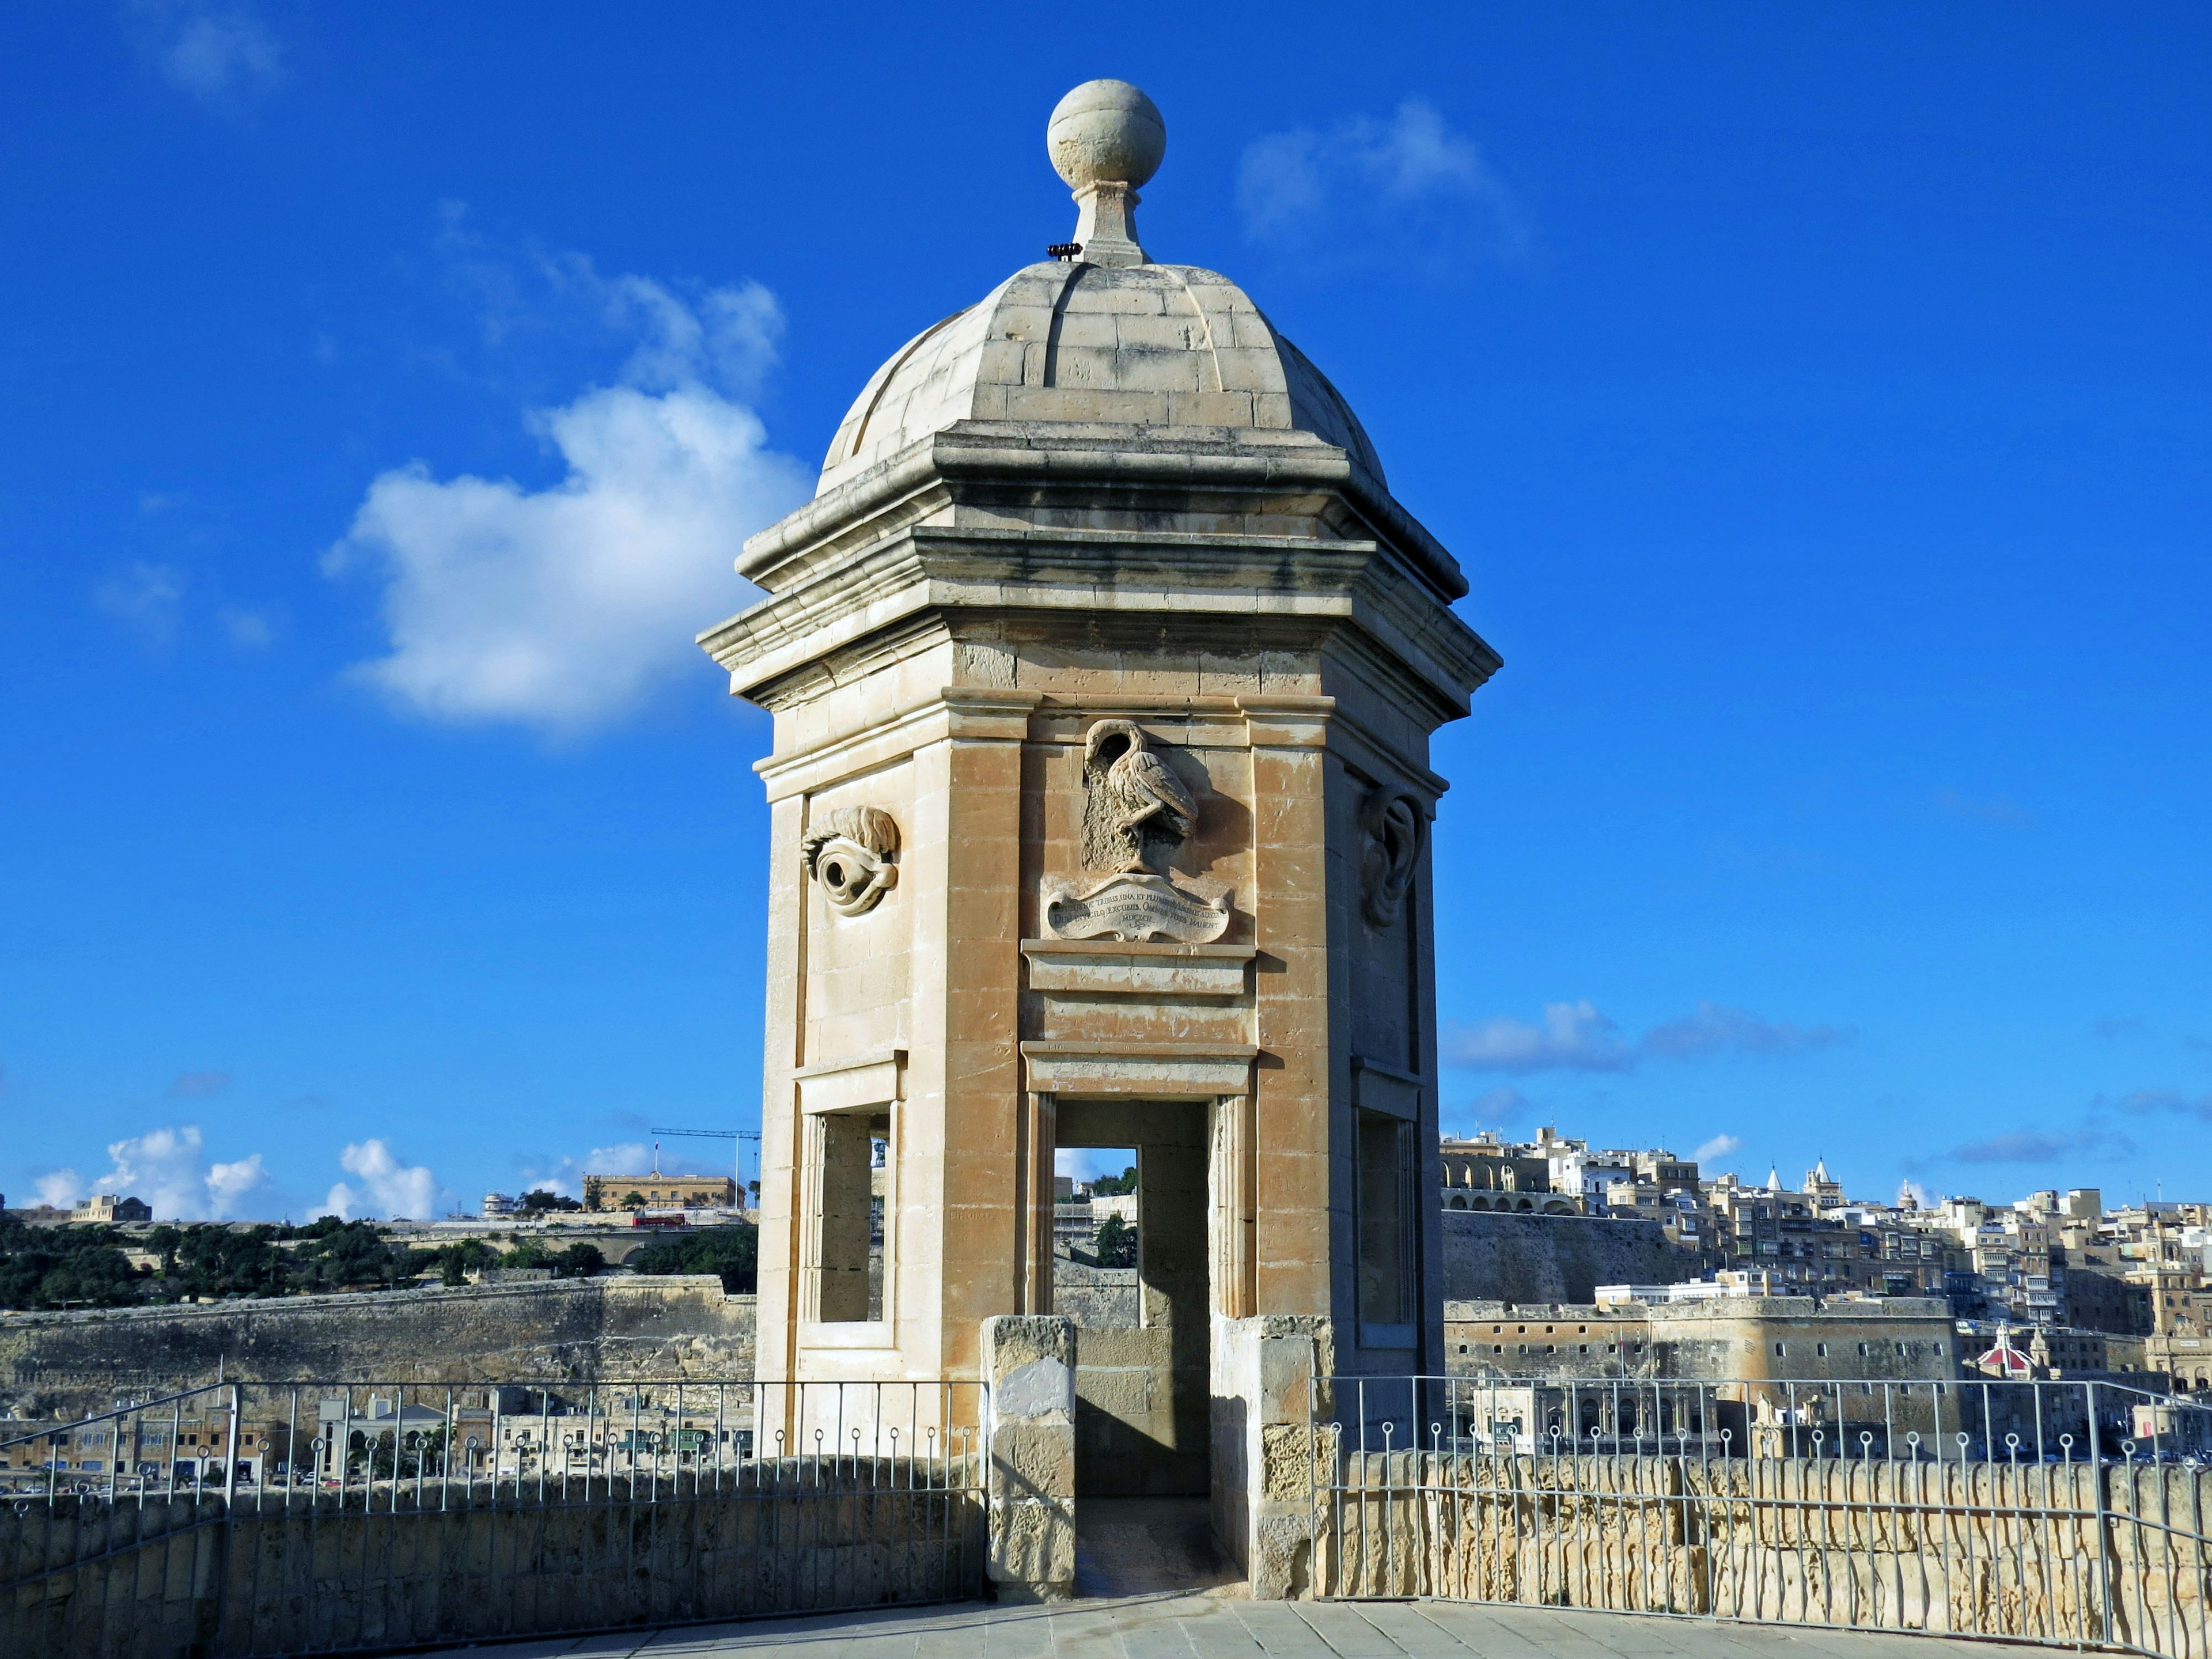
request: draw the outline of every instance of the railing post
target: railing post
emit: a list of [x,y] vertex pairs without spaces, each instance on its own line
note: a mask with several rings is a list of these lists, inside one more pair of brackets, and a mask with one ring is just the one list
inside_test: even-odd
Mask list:
[[988,1426],[988,1571],[998,1599],[1005,1602],[1066,1599],[1073,1594],[1075,1572],[1075,1337],[1073,1322],[1060,1315],[997,1316],[982,1321],[983,1359],[991,1394]]
[[2098,1414],[2097,1384],[2094,1382],[2086,1384],[2088,1448],[2094,1501],[2100,1624],[2097,1638],[2106,1644],[2114,1641],[2113,1585],[2118,1563],[2112,1543],[2107,1496],[2106,1466],[2101,1449],[2100,1427]]
[[1318,1365],[1332,1347],[1328,1318],[1310,1316],[1271,1315],[1215,1322],[1212,1380],[1214,1518],[1218,1540],[1245,1571],[1253,1599],[1285,1599],[1302,1595],[1311,1579],[1316,1523],[1317,1389],[1327,1386]]

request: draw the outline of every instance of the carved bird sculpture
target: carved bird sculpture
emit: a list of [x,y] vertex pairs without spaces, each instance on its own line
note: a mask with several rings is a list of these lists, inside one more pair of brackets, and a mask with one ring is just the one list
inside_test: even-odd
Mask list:
[[1085,745],[1085,777],[1087,793],[1085,828],[1085,865],[1094,869],[1139,873],[1153,868],[1148,854],[1154,847],[1164,849],[1163,864],[1194,830],[1197,812],[1194,797],[1158,755],[1152,751],[1149,737],[1132,720],[1108,720],[1091,726]]

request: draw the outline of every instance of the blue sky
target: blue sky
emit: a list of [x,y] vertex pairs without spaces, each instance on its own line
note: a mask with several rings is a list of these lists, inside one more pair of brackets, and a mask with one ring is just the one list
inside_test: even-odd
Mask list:
[[1073,212],[1042,154],[1043,117],[1070,84],[1118,74],[1154,95],[1171,137],[1141,217],[1153,256],[1229,271],[1336,380],[1366,421],[1400,496],[1461,556],[1474,586],[1462,609],[1507,663],[1434,756],[1454,785],[1436,831],[1447,1123],[1674,1146],[1753,1176],[1826,1159],[1854,1190],[2017,1194],[2052,1184],[2212,1197],[2207,532],[2212,457],[2212,16],[2196,6],[1232,7],[1148,32],[1017,9],[353,6],[149,2],[14,8],[0,23],[10,119],[0,131],[0,1187],[10,1204],[118,1182],[185,1215],[420,1214],[648,1141],[650,1125],[757,1118],[765,718],[731,701],[688,636],[744,602],[728,562],[738,538],[802,496],[839,414],[878,361],[1068,233]]

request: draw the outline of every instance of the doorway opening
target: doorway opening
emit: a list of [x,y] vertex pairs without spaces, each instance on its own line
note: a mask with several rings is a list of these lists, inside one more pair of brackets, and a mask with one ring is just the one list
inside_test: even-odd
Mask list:
[[1055,1174],[1066,1177],[1068,1203],[1054,1205],[1054,1309],[1075,1322],[1077,1359],[1076,1482],[1078,1495],[1167,1497],[1206,1494],[1210,1489],[1210,1283],[1207,1112],[1186,1103],[1085,1102],[1062,1098],[1055,1113]]
[[1137,1329],[1142,1325],[1139,1283],[1139,1151],[1134,1147],[1060,1150],[1056,1152],[1051,1306],[1081,1329]]

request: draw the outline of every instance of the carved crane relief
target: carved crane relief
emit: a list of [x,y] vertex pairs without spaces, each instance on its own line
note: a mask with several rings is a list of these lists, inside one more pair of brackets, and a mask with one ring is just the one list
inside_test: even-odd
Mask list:
[[1085,792],[1082,866],[1087,870],[1115,873],[1148,872],[1165,876],[1175,855],[1195,829],[1197,807],[1187,787],[1152,747],[1150,738],[1133,721],[1110,719],[1094,725],[1086,736],[1083,775]]
[[1047,880],[1044,912],[1047,928],[1057,937],[1200,942],[1218,940],[1227,929],[1231,912],[1230,890],[1208,878],[1176,877],[1172,861],[1197,830],[1198,805],[1191,792],[1169,764],[1149,734],[1133,720],[1109,718],[1093,724],[1085,736],[1081,776],[1084,797],[1080,864],[1091,880]]

